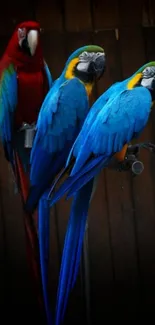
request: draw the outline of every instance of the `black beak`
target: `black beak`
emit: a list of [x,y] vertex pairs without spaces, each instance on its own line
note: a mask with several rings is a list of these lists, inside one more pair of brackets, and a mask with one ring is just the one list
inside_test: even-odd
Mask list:
[[151,88],[154,92],[155,90],[155,77],[152,81]]
[[153,101],[155,101],[155,77],[152,81],[150,88],[149,86],[148,88],[151,94],[152,100]]
[[95,75],[97,79],[101,78],[101,77],[103,74],[105,70],[105,62],[106,64],[105,54],[103,53],[99,54],[101,55],[97,55],[93,58],[95,59],[90,63],[89,70],[88,72],[94,74],[95,74]]

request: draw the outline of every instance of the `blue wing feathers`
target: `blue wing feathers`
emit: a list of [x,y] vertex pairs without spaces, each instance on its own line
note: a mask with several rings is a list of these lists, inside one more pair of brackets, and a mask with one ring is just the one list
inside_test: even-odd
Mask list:
[[13,156],[12,147],[13,133],[12,135],[13,129],[12,130],[13,124],[13,118],[17,103],[17,77],[16,72],[12,64],[11,64],[6,68],[4,69],[1,75],[0,80],[0,133],[2,142],[4,146],[7,151],[7,157],[13,165]]
[[[40,187],[41,193],[49,183],[50,180],[52,183],[54,177],[64,165],[74,140],[79,130],[79,121],[82,123],[88,111],[88,98],[83,84],[76,78],[64,83],[61,87],[57,88],[57,82],[55,82],[55,86],[53,86],[46,97],[41,109],[40,112],[36,128],[36,134],[33,145],[30,162],[31,162],[31,172],[30,176],[31,184],[33,187],[33,194],[35,197],[35,185]],[[31,208],[32,206],[33,198],[29,194],[29,200],[31,200]]]
[[73,196],[73,194],[80,190],[80,189],[92,179],[99,174],[102,169],[108,166],[108,164],[110,160],[109,158],[105,157],[92,168],[86,173],[81,175],[80,174],[75,183],[74,179],[75,177],[74,175],[72,181],[70,188],[69,186],[69,190],[67,194],[67,199]]
[[52,77],[49,69],[47,64],[45,63],[47,62],[44,62],[44,66],[46,75],[48,80],[49,88],[51,88],[53,83]]
[[72,185],[76,183],[81,176],[82,178],[83,174],[85,179],[85,173],[87,176],[89,171],[94,172],[94,174],[97,173],[98,169],[96,172],[97,166],[100,166],[106,158],[103,156],[99,156],[95,158],[93,158],[85,165],[81,168],[80,173],[78,173],[72,176],[72,175],[65,180],[65,181],[56,192],[52,195],[52,199],[50,201],[50,206],[52,206],[71,188],[72,188]]
[[[124,144],[132,140],[132,138],[135,132],[140,132],[145,126],[148,120],[150,112],[151,106],[151,97],[149,92],[147,89],[140,87],[141,88],[136,88],[131,91],[124,91],[122,92],[111,101],[109,100],[103,108],[98,114],[92,125],[90,125],[88,133],[86,138],[81,141],[78,142],[78,138],[72,151],[74,156],[77,152],[77,159],[72,171],[72,175],[77,172],[86,161],[88,157],[88,153],[98,155],[98,154],[109,155],[113,154],[121,150]],[[113,148],[109,146],[107,151],[107,142],[115,144]]]
[[[105,164],[112,155],[121,150],[126,143],[130,142],[135,134],[139,134],[145,126],[149,117],[151,106],[151,96],[148,90],[142,87],[138,87],[130,91],[122,91],[104,105],[102,109],[100,109],[93,123],[91,118],[89,121],[89,114],[93,115],[93,108],[92,108],[85,121],[83,128],[87,128],[87,132],[85,138],[81,137],[83,130],[80,133],[71,149],[70,159],[72,156],[76,158],[75,162],[69,177],[55,193],[52,198],[51,205],[55,202],[70,189],[68,197],[72,194],[89,180],[96,175]],[[89,160],[92,154],[95,155],[93,164],[89,166]],[[94,160],[98,159],[98,161]]]
[[[57,90],[55,85],[49,92],[42,106],[39,116],[36,128],[37,128],[37,133],[34,142],[33,150],[32,151],[32,156],[39,139],[46,151],[53,153],[55,149],[57,152],[57,145],[62,149],[65,143],[65,141],[71,138],[71,134],[70,128],[76,126],[77,119],[84,119],[88,111],[88,100],[86,92],[84,86],[77,80],[79,79],[74,78],[69,81],[64,83],[64,85]],[[50,144],[48,141],[50,134],[51,135]],[[61,143],[60,145],[58,138],[61,137]],[[56,142],[56,146],[52,145]]]
[[66,144],[66,146],[65,151],[64,151],[60,153],[51,155],[44,151],[39,148],[38,149],[38,155],[36,155],[35,159],[32,166],[33,167],[31,171],[31,186],[27,200],[26,204],[26,208],[28,211],[32,211],[36,206],[38,202],[40,197],[44,192],[51,184],[52,183],[55,176],[64,165],[64,161],[65,161],[69,152],[69,149],[73,142],[70,144],[71,143]]

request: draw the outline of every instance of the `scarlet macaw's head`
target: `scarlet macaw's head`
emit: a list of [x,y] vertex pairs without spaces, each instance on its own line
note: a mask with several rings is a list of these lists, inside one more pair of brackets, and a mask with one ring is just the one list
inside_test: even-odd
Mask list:
[[40,25],[38,24],[40,23],[28,21],[30,22],[26,22],[19,25],[17,29],[18,41],[18,43],[20,47],[23,52],[30,56],[34,56],[39,42],[40,34]]
[[18,61],[33,63],[31,62],[39,62],[43,61],[43,57],[42,53],[40,37],[41,30],[40,25],[38,22],[32,21],[25,21],[16,26],[15,30],[8,44],[7,48],[5,52],[11,59],[15,59],[16,63]]

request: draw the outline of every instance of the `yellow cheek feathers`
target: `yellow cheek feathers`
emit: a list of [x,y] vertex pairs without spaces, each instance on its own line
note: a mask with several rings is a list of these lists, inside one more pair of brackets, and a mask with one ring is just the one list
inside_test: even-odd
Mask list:
[[139,73],[135,75],[128,83],[127,87],[129,90],[133,89],[142,77],[142,73]]
[[72,60],[71,61],[68,66],[66,70],[65,77],[66,79],[70,79],[75,77],[74,73],[74,69],[75,65],[79,62],[79,58],[75,58]]
[[[67,79],[71,79],[75,77],[74,73],[74,69],[75,65],[79,62],[79,58],[74,58],[69,64],[66,70],[65,77]],[[90,96],[92,91],[93,85],[92,83],[85,83],[81,81],[84,85],[88,96]]]

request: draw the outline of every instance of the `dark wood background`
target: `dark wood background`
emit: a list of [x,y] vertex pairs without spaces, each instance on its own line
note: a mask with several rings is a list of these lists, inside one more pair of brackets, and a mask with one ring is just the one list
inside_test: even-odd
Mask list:
[[[141,157],[145,165],[144,173],[140,176],[134,179],[127,173],[121,174],[108,170],[102,172],[96,193],[92,202],[89,213],[89,228],[88,232],[89,246],[91,324],[100,324],[110,320],[155,320],[155,179],[155,158],[146,152],[142,152]],[[65,0],[11,1],[5,0],[0,11],[0,54],[2,54],[13,31],[16,23],[29,19],[37,19],[45,30],[42,39],[45,58],[51,70],[54,79],[58,77],[69,54],[78,47],[86,44],[93,43],[103,46],[107,55],[107,68],[104,76],[97,86],[94,92],[94,99],[115,81],[120,80],[129,76],[142,65],[148,61],[155,60],[155,2],[132,0],[128,1],[118,0]],[[14,186],[10,169],[5,160],[1,149],[0,154],[0,298],[1,304],[0,313],[6,317],[11,315],[13,321],[20,324],[33,323],[37,318],[33,294],[30,285],[25,256],[25,243],[22,210],[19,196],[14,194]],[[51,300],[53,304],[56,290],[61,253],[66,226],[69,213],[70,203],[63,200],[51,211],[51,232],[49,286]],[[86,324],[85,317],[85,306],[80,277],[70,299],[66,320],[66,325],[70,321],[75,324]],[[140,139],[155,140],[155,113],[152,112],[151,121]]]

